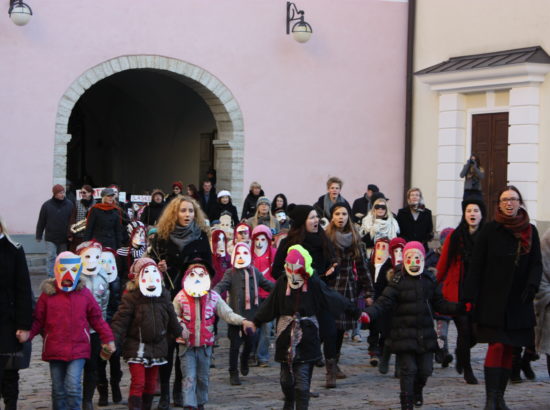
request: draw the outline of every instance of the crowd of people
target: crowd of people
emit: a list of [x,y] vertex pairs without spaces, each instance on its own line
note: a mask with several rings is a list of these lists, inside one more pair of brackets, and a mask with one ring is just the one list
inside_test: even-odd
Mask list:
[[[507,383],[521,381],[521,374],[534,379],[530,363],[544,353],[550,370],[550,270],[550,230],[540,240],[517,188],[506,185],[499,194],[493,221],[488,221],[480,186],[483,170],[473,156],[462,171],[467,180],[459,226],[434,232],[431,212],[425,205],[421,190],[413,187],[406,192],[407,205],[394,214],[385,195],[373,184],[351,205],[342,195],[343,181],[333,176],[326,182],[326,192],[312,205],[290,203],[282,192],[269,199],[258,182],[252,182],[239,217],[228,190],[216,191],[215,173],[201,184],[201,189],[175,181],[168,196],[158,189],[152,191],[150,203],[138,213],[131,205],[117,202],[118,186],[105,187],[96,203],[91,185],[82,186],[79,199],[67,200],[64,186],[54,185],[51,198],[42,205],[36,229],[36,240],[46,240],[48,278],[41,286],[41,296],[34,302],[23,248],[10,238],[5,225],[0,219],[0,256],[3,280],[0,314],[0,384],[7,410],[16,408],[18,393],[18,369],[27,366],[31,339],[40,334],[43,340],[42,359],[50,363],[53,408],[94,409],[93,396],[97,390],[99,407],[110,404],[121,402],[122,362],[126,362],[132,378],[127,401],[130,409],[151,409],[156,390],[160,388],[159,410],[176,406],[200,410],[208,403],[209,374],[219,336],[218,319],[228,322],[229,354],[228,383],[237,387],[252,365],[270,366],[270,353],[281,366],[280,386],[284,396],[284,409],[306,409],[314,393],[310,388],[314,365],[326,367],[326,388],[335,388],[346,375],[339,364],[345,337],[361,343],[360,329],[368,328],[368,361],[384,375],[388,372],[390,356],[396,354],[395,376],[399,378],[401,409],[412,409],[423,405],[423,390],[436,362],[446,367],[456,359],[456,369],[468,384],[479,384],[470,362],[470,349],[477,343],[488,343],[484,369],[487,409],[507,409],[504,398]],[[449,351],[448,329],[451,319],[458,328],[455,355]],[[268,351],[274,337],[274,352]]]

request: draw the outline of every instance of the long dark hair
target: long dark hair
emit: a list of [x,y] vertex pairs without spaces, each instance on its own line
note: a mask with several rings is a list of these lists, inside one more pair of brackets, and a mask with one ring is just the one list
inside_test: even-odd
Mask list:
[[[286,238],[286,244],[289,248],[294,245],[301,245],[305,242],[307,231],[304,223],[302,225],[296,228],[291,225]],[[316,235],[320,238],[323,250],[323,255],[326,260],[330,260],[332,257],[330,250],[329,240],[324,230],[319,226],[318,233],[311,233],[311,235]]]
[[449,263],[454,262],[459,257],[461,257],[463,261],[469,260],[473,245],[473,238],[469,231],[469,226],[465,217],[465,213],[467,206],[472,204],[478,206],[482,215],[478,228],[476,232],[479,232],[485,222],[486,210],[484,203],[481,200],[466,200],[462,202],[462,207],[463,211],[462,218],[457,228],[453,231],[449,240],[449,244],[448,259]]
[[271,204],[271,213],[274,215],[277,208],[276,206],[276,202],[278,198],[282,198],[283,202],[283,208],[285,211],[286,212],[288,204],[287,199],[285,195],[281,193],[278,193],[274,198]]

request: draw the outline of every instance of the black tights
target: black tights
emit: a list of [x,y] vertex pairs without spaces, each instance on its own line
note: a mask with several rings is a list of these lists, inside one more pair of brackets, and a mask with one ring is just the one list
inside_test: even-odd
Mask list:
[[475,343],[473,336],[471,318],[467,315],[458,315],[453,318],[457,331],[457,342],[456,346],[457,362],[461,363],[464,369],[471,370],[470,353],[471,348]]
[[344,337],[345,331],[346,330],[338,329],[337,328],[336,335],[337,333],[336,340],[336,357],[340,357],[338,356],[340,355]]

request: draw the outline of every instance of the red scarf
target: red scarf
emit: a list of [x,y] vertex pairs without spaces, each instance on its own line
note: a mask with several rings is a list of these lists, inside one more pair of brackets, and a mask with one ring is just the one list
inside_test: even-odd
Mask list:
[[532,234],[532,226],[528,215],[525,209],[520,208],[516,216],[510,217],[505,215],[498,209],[495,215],[495,221],[501,224],[512,232],[515,238],[520,239],[520,253],[524,255],[529,253],[531,248]]
[[121,223],[122,223],[122,215],[121,211],[119,207],[113,204],[100,203],[96,203],[89,211],[87,217],[88,218],[93,208],[97,208],[104,211],[107,211],[115,209],[118,210]]

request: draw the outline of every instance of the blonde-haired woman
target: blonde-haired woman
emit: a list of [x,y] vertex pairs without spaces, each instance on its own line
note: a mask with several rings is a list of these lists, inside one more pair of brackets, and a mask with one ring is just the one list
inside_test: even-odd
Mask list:
[[[209,240],[209,229],[206,224],[204,214],[196,200],[188,196],[179,196],[174,198],[165,208],[157,225],[157,232],[152,239],[149,256],[158,263],[159,268],[164,274],[165,285],[171,292],[172,299],[181,290],[181,281],[183,273],[181,269],[186,263],[196,258],[200,258],[211,265],[212,261]],[[169,383],[173,362],[173,355],[176,345],[175,341],[169,341],[168,363],[160,367],[161,394],[158,409],[168,409],[170,401],[170,388]],[[182,396],[182,375],[179,363],[179,358],[176,358],[176,371],[173,390],[173,399],[176,404],[183,403]]]
[[108,247],[113,249],[117,249],[122,246],[122,221],[123,215],[115,200],[116,192],[113,188],[106,188],[101,191],[102,202],[93,206],[88,213],[85,233],[84,236],[84,241],[88,241],[93,239],[102,244],[103,248]]
[[374,202],[371,209],[363,219],[360,229],[360,234],[368,249],[372,249],[377,239],[385,237],[391,240],[399,235],[400,230],[399,225],[389,207],[388,202],[383,193],[377,193],[373,195]]

